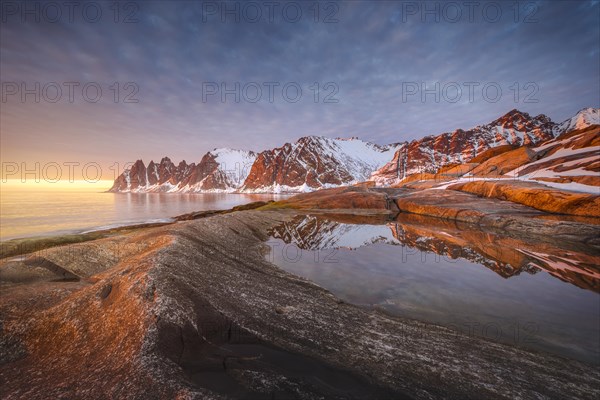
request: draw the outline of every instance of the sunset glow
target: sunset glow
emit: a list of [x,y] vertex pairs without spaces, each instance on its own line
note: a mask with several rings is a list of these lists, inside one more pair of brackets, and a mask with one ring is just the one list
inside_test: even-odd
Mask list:
[[62,0],[1,0],[0,15],[0,399],[171,400],[301,400],[600,399],[600,0],[405,1],[401,0]]
[[16,190],[63,190],[67,189],[80,190],[84,189],[87,190],[92,190],[103,191],[107,190],[112,186],[113,182],[108,180],[92,181],[76,180],[70,181],[66,180],[52,181],[40,180],[37,183],[34,179],[29,179],[24,181],[17,179],[7,179],[0,182],[0,186],[5,189]]

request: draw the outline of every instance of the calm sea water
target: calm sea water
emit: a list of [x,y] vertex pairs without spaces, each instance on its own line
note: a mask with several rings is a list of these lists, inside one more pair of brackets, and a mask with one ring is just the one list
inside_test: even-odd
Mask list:
[[230,208],[234,206],[255,201],[280,198],[283,196],[271,195],[241,194],[167,194],[155,193],[143,194],[121,193],[104,193],[95,188],[37,189],[25,189],[3,186],[0,192],[0,240],[16,238],[82,232],[98,229],[139,223],[161,221],[178,215],[196,211]]
[[[268,243],[272,250],[267,257],[282,269],[315,282],[347,302],[365,307],[382,309],[391,314],[443,325],[470,335],[581,360],[596,365],[600,364],[600,271],[598,255],[587,255],[587,265],[573,263],[568,270],[555,270],[564,263],[559,257],[569,253],[559,252],[543,259],[557,260],[555,264],[530,258],[528,264],[512,266],[490,258],[490,254],[480,253],[474,248],[464,247],[455,259],[443,254],[452,251],[453,237],[446,233],[448,240],[441,240],[424,236],[413,238],[403,232],[401,224],[363,225],[340,223],[308,217],[285,223],[274,230]],[[565,272],[555,277],[552,271]],[[516,270],[521,271],[508,274],[504,272]],[[543,251],[552,251],[542,245]]]

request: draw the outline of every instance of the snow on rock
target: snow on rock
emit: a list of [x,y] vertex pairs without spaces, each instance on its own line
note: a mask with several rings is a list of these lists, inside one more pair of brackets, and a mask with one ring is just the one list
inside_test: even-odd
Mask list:
[[596,108],[584,108],[577,113],[574,117],[568,119],[557,125],[556,124],[555,131],[557,136],[563,133],[585,128],[592,125],[600,125],[600,109]]
[[599,194],[600,190],[600,139],[600,128],[597,124],[579,129],[563,132],[557,139],[549,141],[540,146],[533,148],[536,153],[536,159],[509,172],[508,175],[519,179],[537,181],[556,188],[567,190]]
[[[504,145],[515,146],[536,146],[535,151],[549,150],[560,144],[571,143],[569,138],[563,138],[564,134],[593,125],[600,125],[599,109],[587,108],[580,111],[573,117],[557,125],[543,114],[534,117],[517,110],[513,110],[488,124],[482,125],[466,130],[461,129],[407,142],[382,146],[353,138],[347,139],[312,136],[303,137],[294,143],[286,143],[280,147],[257,153],[249,151],[222,148],[206,153],[198,164],[182,162],[177,166],[166,157],[159,163],[150,162],[147,167],[139,160],[116,179],[110,192],[173,192],[177,193],[200,192],[303,192],[352,184],[368,180],[380,185],[394,184],[415,173],[435,173],[445,166],[467,163],[490,148]],[[560,135],[561,142],[552,141]]]
[[299,139],[296,143],[287,143],[281,147],[259,153],[242,190],[250,192],[265,191],[308,191],[316,189],[351,184],[367,180],[372,173],[386,163],[392,156],[398,145],[381,146],[363,141],[356,138],[346,139],[334,139],[316,136],[308,136]]
[[373,173],[370,180],[382,185],[395,183],[401,181],[412,173],[434,173],[442,167],[453,164],[461,164],[467,162],[488,149],[503,145],[529,145],[538,143],[555,137],[553,129],[554,124],[546,115],[540,115],[533,117],[517,110],[513,110],[489,124],[477,126],[467,130],[460,129],[435,136],[429,136],[410,142],[399,148],[391,161]]
[[407,143],[398,149],[393,159],[372,175],[370,180],[382,185],[397,183],[413,173],[436,173],[440,168],[453,164],[462,164],[469,161],[479,154],[491,148],[504,145],[523,146],[534,146],[544,143],[543,148],[554,146],[546,143],[561,135],[577,129],[583,129],[593,125],[600,125],[599,109],[587,108],[580,111],[573,117],[559,124],[554,123],[546,116],[542,114],[535,117],[517,110],[513,110],[493,122],[466,130],[459,129],[453,132],[427,137]]
[[110,191],[117,192],[162,192],[179,193],[202,192],[229,192],[236,191],[243,184],[256,157],[255,152],[222,148],[206,153],[198,165],[193,163],[189,165],[183,160],[177,167],[165,156],[158,165],[151,161],[146,168],[142,160],[138,160],[132,167],[124,172],[115,182]]
[[256,158],[256,153],[250,151],[236,150],[225,148],[220,149],[216,149],[211,152],[215,157],[215,161],[220,167],[221,171],[224,171],[231,186],[232,187],[239,188],[243,183],[247,177]]

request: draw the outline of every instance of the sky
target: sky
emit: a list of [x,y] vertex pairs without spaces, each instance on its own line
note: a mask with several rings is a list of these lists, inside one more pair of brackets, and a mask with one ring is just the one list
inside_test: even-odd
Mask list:
[[46,179],[113,179],[130,162],[141,159],[147,162],[168,156],[174,161],[197,162],[211,148],[227,147],[260,151],[309,135],[359,138],[381,144],[398,142],[487,123],[515,108],[536,115],[544,113],[557,123],[574,115],[580,108],[600,106],[600,6],[598,1],[533,1],[516,3],[511,1],[450,2],[368,1],[205,2],[193,1],[70,2],[3,1],[0,16],[0,74],[3,96],[0,105],[0,137],[3,178],[19,178],[24,170]]

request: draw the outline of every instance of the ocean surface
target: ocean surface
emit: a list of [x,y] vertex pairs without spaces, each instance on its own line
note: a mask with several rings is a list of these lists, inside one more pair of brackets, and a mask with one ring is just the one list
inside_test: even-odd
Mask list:
[[219,209],[227,209],[234,206],[260,200],[276,199],[286,197],[281,195],[257,194],[177,194],[151,193],[147,194],[131,193],[104,193],[96,187],[57,188],[16,188],[3,185],[0,192],[0,240],[28,237],[76,233],[141,223],[166,221],[171,217],[195,211]]

